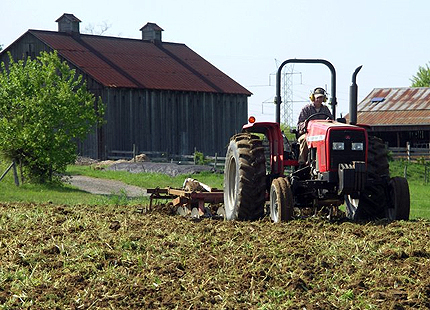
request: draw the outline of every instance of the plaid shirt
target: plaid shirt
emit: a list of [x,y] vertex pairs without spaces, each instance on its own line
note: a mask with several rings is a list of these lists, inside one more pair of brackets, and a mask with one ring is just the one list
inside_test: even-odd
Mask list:
[[324,105],[322,105],[319,112],[317,112],[317,111],[313,103],[309,103],[303,107],[299,116],[297,127],[300,134],[303,134],[305,131],[305,120],[310,116],[316,113],[322,113],[326,114],[328,116],[322,115],[318,115],[311,119],[327,119],[327,116],[328,117],[333,120],[334,118],[330,111],[328,107]]

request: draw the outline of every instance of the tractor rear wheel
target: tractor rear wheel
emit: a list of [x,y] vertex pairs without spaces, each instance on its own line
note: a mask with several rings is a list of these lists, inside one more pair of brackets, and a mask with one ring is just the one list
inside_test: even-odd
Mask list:
[[388,218],[391,220],[408,220],[410,211],[410,196],[408,182],[406,178],[400,177],[394,177],[390,179],[389,186],[389,191],[392,203],[388,206],[387,211]]
[[389,177],[389,173],[388,152],[382,139],[372,136],[368,136],[368,153],[367,172],[369,181],[364,190],[360,192],[359,198],[348,196],[345,197],[347,217],[353,220],[369,220],[386,217],[385,212],[387,205],[387,181]]
[[291,220],[293,216],[293,204],[292,193],[289,182],[287,179],[280,177],[272,181],[270,192],[270,217],[273,222],[278,223],[278,222]]
[[266,163],[261,139],[258,136],[247,133],[241,133],[232,137],[229,144],[226,156],[224,175],[224,200],[225,218],[228,220],[254,220],[264,217],[264,210],[266,187]]
[[388,155],[388,151],[382,139],[374,136],[368,136],[368,176],[371,178],[379,178],[384,176],[389,177],[389,168]]

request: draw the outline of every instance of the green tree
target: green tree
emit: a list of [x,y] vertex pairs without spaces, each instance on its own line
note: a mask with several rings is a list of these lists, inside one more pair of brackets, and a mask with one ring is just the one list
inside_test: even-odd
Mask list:
[[416,75],[413,76],[411,80],[412,84],[411,86],[414,87],[430,87],[430,69],[428,64],[426,64],[425,67],[419,66],[419,69]]
[[84,139],[91,130],[102,120],[104,109],[101,100],[96,100],[93,94],[89,93],[81,75],[77,75],[75,70],[70,69],[66,62],[61,61],[56,52],[49,53],[43,52],[34,60],[29,58],[15,62],[9,53],[9,65],[1,64],[0,79],[0,154],[4,159],[17,162],[19,166],[22,180],[37,183],[42,183],[60,180],[58,174],[65,172],[67,165],[72,163],[76,160],[77,139]]

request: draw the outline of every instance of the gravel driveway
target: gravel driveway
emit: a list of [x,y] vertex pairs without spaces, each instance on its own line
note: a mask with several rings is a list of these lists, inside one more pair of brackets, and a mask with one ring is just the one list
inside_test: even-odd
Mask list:
[[[70,184],[82,190],[93,194],[108,195],[116,194],[117,195],[125,192],[128,197],[139,197],[144,195],[148,195],[146,189],[126,184],[120,181],[90,177],[78,175],[73,175],[66,181]],[[194,174],[203,171],[209,171],[213,168],[209,166],[199,165],[191,165],[171,163],[138,162],[137,162],[122,162],[118,163],[114,163],[105,169],[114,170],[127,171],[131,173],[139,173],[143,172],[158,173],[163,173],[173,177],[182,174]]]
[[126,184],[120,181],[104,179],[89,177],[87,176],[75,175],[70,177],[67,181],[70,184],[82,190],[93,194],[106,195],[110,195],[114,194],[118,195],[124,193],[129,197],[139,197],[148,195],[146,189]]

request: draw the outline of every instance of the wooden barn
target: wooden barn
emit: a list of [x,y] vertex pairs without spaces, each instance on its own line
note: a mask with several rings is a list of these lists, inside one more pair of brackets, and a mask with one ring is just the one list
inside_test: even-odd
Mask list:
[[166,42],[162,41],[162,29],[154,23],[148,23],[140,29],[142,33],[142,39],[134,39],[84,34],[80,33],[79,26],[80,20],[71,14],[65,14],[56,20],[59,31],[29,30],[0,53],[0,62],[8,63],[8,52],[12,55],[13,59],[34,58],[42,51],[58,51],[59,56],[86,78],[88,89],[94,94],[101,97],[106,106],[106,122],[104,126],[95,130],[86,140],[79,144],[80,155],[103,159],[117,152],[130,152],[134,145],[139,152],[165,152],[169,154],[182,155],[192,154],[196,150],[206,155],[224,155],[230,136],[239,131],[247,119],[248,97],[252,94],[243,87],[200,56],[184,44]]
[[376,88],[359,103],[357,118],[359,124],[366,124],[370,126],[370,132],[381,138],[387,143],[389,147],[405,147],[408,141],[412,147],[428,147],[430,140],[430,88],[425,87],[415,88],[403,87],[405,88]]

